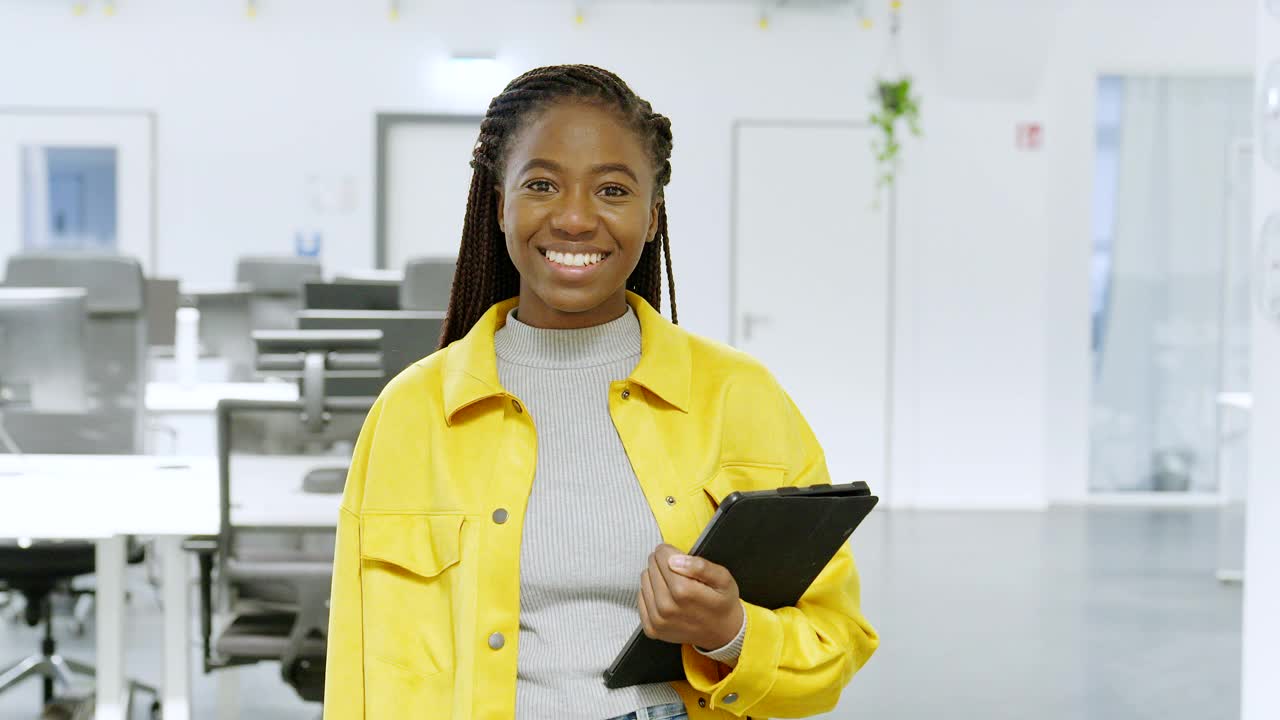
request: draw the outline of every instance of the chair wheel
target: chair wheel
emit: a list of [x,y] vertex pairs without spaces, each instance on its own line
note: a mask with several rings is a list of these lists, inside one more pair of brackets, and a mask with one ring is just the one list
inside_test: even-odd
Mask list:
[[150,717],[153,720],[162,720],[163,712],[160,701],[156,700],[150,705]]

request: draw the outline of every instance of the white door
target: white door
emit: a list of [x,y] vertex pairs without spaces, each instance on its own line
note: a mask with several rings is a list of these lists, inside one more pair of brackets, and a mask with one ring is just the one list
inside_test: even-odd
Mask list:
[[733,334],[736,345],[768,365],[808,419],[825,451],[833,482],[867,481],[877,493],[885,490],[886,402],[886,328],[888,208],[874,210],[875,191],[869,128],[850,126],[744,126],[736,127],[735,257]]
[[61,250],[112,252],[137,258],[148,271],[154,264],[153,191],[153,117],[145,113],[0,112],[0,258],[24,251]]
[[457,120],[414,120],[395,123],[389,128],[386,146],[386,222],[387,268],[403,269],[407,260],[417,257],[457,257],[472,174],[470,162],[479,131],[479,121],[461,118]]

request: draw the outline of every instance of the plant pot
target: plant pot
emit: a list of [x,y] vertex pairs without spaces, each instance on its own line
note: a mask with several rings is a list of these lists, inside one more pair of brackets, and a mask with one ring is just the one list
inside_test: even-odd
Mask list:
[[894,115],[899,115],[902,111],[902,104],[903,98],[906,93],[902,91],[902,85],[901,81],[895,82],[882,82],[878,83],[877,88],[881,105],[885,110]]

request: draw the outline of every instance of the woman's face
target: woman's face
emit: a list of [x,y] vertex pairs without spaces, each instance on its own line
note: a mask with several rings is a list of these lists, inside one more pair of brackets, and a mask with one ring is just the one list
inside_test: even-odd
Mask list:
[[654,192],[655,174],[650,157],[636,135],[612,109],[579,102],[552,104],[516,136],[506,159],[504,179],[498,190],[498,222],[504,233],[508,252],[521,277],[519,319],[537,327],[560,328],[588,327],[616,319],[626,312],[625,286],[646,245],[656,237],[658,210]]

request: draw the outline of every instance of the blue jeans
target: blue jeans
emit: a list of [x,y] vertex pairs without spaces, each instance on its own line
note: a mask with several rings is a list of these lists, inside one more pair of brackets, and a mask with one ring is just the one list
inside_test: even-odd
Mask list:
[[683,704],[676,703],[649,707],[642,710],[613,718],[608,720],[688,720],[687,712]]

